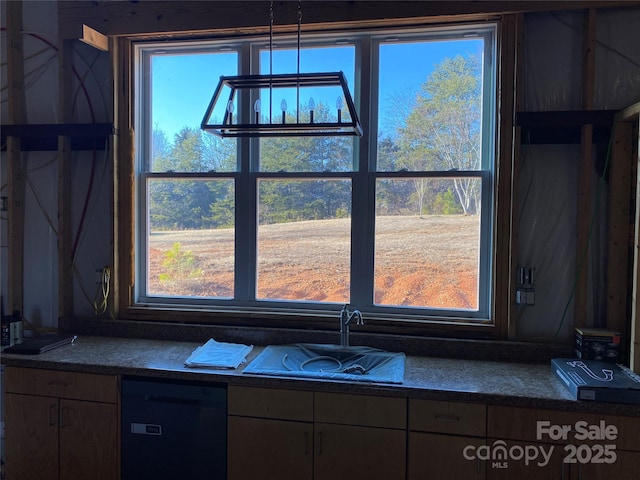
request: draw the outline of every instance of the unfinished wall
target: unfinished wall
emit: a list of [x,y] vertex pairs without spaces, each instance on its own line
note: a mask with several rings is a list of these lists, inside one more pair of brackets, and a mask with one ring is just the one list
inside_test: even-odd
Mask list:
[[[24,291],[23,316],[36,327],[57,328],[58,310],[58,158],[56,150],[23,152],[21,162],[26,181],[24,205],[25,216],[24,245]],[[72,229],[76,246],[74,285],[75,310],[80,315],[91,315],[93,298],[96,290],[94,270],[108,264],[112,247],[111,188],[112,182],[110,161],[104,150],[74,152],[72,162]],[[61,122],[58,88],[59,65],[57,23],[57,3],[49,1],[23,2],[23,18],[24,84],[27,123],[32,124],[53,124]],[[79,42],[74,42],[73,65],[73,123],[108,122],[112,117],[111,84],[108,55]],[[6,61],[6,3],[2,3],[2,92],[1,115],[3,123],[10,122],[8,105]],[[8,227],[6,212],[0,218],[1,234],[2,294],[7,311],[8,282],[7,273],[8,251]],[[1,181],[2,195],[7,196],[7,153],[2,151]]]
[[[578,192],[579,166],[581,159],[580,145],[529,145],[526,136],[522,142],[519,187],[519,224],[517,250],[517,264],[535,268],[535,305],[517,307],[517,339],[523,340],[563,341],[572,335],[574,316],[574,299],[577,262],[588,270],[587,326],[601,326],[605,325],[606,305],[606,245],[607,223],[606,213],[608,186],[602,175],[607,153],[607,142],[594,145],[592,166],[591,205],[595,213],[591,219],[588,252],[576,252],[577,211],[585,206],[577,204]],[[528,14],[525,21],[524,72],[524,111],[582,110],[582,52],[584,11]],[[595,86],[594,109],[620,109],[640,100],[640,51],[637,47],[637,27],[640,23],[640,9],[598,10],[596,18]]]

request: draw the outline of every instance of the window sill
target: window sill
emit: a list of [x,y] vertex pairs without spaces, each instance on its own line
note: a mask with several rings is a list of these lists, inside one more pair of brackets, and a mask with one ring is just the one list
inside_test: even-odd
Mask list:
[[[332,329],[305,329],[218,325],[186,324],[166,322],[131,320],[113,320],[90,318],[61,318],[59,322],[59,331],[85,335],[201,342],[213,337],[218,341],[262,345],[312,342],[313,343],[339,343],[338,321]],[[365,345],[390,351],[401,351],[409,355],[450,358],[531,363],[547,362],[556,357],[572,356],[571,346],[566,344],[499,341],[489,339],[447,338],[432,336],[405,335],[381,333],[362,333],[353,328],[350,339],[352,345]]]

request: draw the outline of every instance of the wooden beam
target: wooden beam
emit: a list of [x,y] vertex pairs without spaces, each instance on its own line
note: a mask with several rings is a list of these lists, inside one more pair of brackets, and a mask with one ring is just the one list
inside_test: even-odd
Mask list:
[[[508,339],[517,340],[517,319],[518,307],[515,300],[516,286],[515,272],[518,266],[519,214],[519,193],[521,164],[520,159],[520,153],[522,129],[514,124],[514,131],[512,148],[513,152],[511,214],[512,233],[510,243],[510,289]],[[517,14],[515,22],[514,89],[515,94],[514,101],[514,108],[516,112],[522,109],[524,101],[524,90],[521,86],[523,76],[524,26],[524,14]]]
[[625,112],[625,120],[629,121],[633,121],[635,140],[632,144],[632,155],[635,166],[635,226],[633,256],[631,313],[630,350],[630,367],[635,373],[640,373],[640,300],[639,296],[640,282],[640,193],[640,109],[637,109],[634,116]]
[[114,78],[122,79],[115,91],[114,123],[117,127],[117,133],[114,137],[114,214],[114,252],[113,263],[115,267],[114,286],[113,290],[114,294],[112,305],[114,309],[113,314],[117,316],[123,315],[132,304],[134,299],[134,204],[135,173],[134,168],[134,139],[132,101],[133,74],[131,70],[131,42],[124,38],[114,38],[112,42],[110,52]]
[[96,30],[88,26],[83,24],[82,29],[82,36],[80,39],[81,41],[98,49],[104,51],[108,51],[108,37],[104,35]]
[[579,129],[583,126],[589,124],[607,127],[611,127],[615,119],[619,114],[619,110],[574,110],[570,111],[536,111],[532,112],[518,111],[516,114],[516,125],[533,129],[547,127],[557,129]]
[[58,137],[62,135],[71,138],[71,150],[103,150],[114,131],[113,125],[109,123],[80,124],[73,123],[71,124],[40,124],[18,125],[0,125],[0,143],[5,143],[7,137],[15,137],[20,139],[22,151],[56,151],[58,147]]
[[498,123],[500,143],[498,147],[499,174],[497,178],[496,192],[497,200],[496,223],[496,244],[495,248],[496,256],[494,260],[495,278],[494,294],[496,335],[498,339],[507,339],[509,335],[511,305],[515,297],[515,288],[514,276],[511,271],[512,261],[511,255],[513,228],[513,143],[515,108],[515,96],[514,92],[515,82],[516,54],[516,18],[513,14],[505,17],[502,23],[500,45],[503,50],[500,54],[499,90],[498,94],[499,102],[499,118]]
[[[9,313],[14,310],[23,311],[24,291],[24,231],[25,209],[25,176],[22,166],[20,138],[10,137],[7,140],[8,162],[8,193],[9,201],[8,224],[8,297]],[[6,20],[7,36],[6,40],[7,56],[8,112],[9,123],[14,124],[26,123],[26,104],[24,82],[24,62],[22,25],[23,21],[23,5],[22,1],[5,2],[6,8]]]
[[617,121],[626,121],[637,122],[640,116],[640,101],[622,110],[616,115]]
[[[576,255],[576,281],[574,311],[574,326],[585,326],[590,324],[594,321],[587,319],[588,265],[589,235],[589,224],[592,213],[591,202],[591,184],[593,176],[593,161],[592,157],[593,145],[593,125],[589,124],[582,127],[581,153],[581,160],[579,172],[578,211]],[[596,12],[593,8],[585,12],[583,44],[582,93],[582,106],[585,111],[593,109],[594,98],[595,60],[595,42]]]
[[[71,202],[71,169],[72,157],[70,136],[60,135],[58,139],[58,282],[59,304],[59,317],[71,316],[73,312],[73,270],[72,245],[73,240]],[[71,40],[61,40],[59,50],[59,110],[61,114],[61,123],[71,123],[73,115],[72,110],[73,99],[72,82],[72,68],[73,48]]]
[[628,325],[629,275],[629,250],[632,233],[630,222],[630,201],[632,190],[631,180],[632,162],[633,123],[623,122],[615,126],[608,173],[609,183],[607,279],[607,327],[622,332],[624,342],[628,342],[630,330]]
[[[210,33],[216,31],[225,35],[254,33],[268,25],[269,1],[183,1],[177,2],[155,1],[136,2],[75,0],[71,1],[59,1],[59,34],[66,39],[77,39],[81,37],[83,23],[109,36],[119,36],[187,32]],[[303,2],[303,28],[320,29],[324,31],[334,28],[349,28],[355,26],[382,26],[382,19],[387,19],[386,26],[400,26],[405,19],[413,18],[423,23],[462,20],[471,20],[475,17],[541,11],[572,10],[586,8],[610,8],[639,6],[640,2],[628,0],[568,1],[503,0],[483,1],[432,1],[343,1]],[[285,2],[275,4],[275,23],[278,28],[283,25],[294,26],[297,22],[297,2]]]
[[619,112],[615,110],[576,110],[574,111],[566,111],[516,112],[516,124],[522,129],[522,140],[526,145],[541,144],[581,144],[583,137],[583,125],[593,125],[592,136],[592,142],[609,142],[613,123]]

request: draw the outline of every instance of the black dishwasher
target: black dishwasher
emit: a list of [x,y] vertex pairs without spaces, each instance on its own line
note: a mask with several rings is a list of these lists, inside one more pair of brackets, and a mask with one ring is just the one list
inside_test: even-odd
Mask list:
[[136,378],[122,379],[122,480],[174,480],[178,479],[201,480],[226,479],[226,387],[212,384]]

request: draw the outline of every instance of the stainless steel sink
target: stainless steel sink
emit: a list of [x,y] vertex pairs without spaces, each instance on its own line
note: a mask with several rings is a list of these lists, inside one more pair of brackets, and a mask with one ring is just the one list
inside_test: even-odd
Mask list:
[[296,377],[342,380],[365,382],[394,383],[403,383],[406,354],[385,351],[369,347],[358,346],[344,347],[339,345],[325,344],[292,344],[288,345],[269,345],[244,369],[244,373]]

